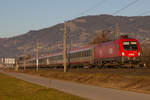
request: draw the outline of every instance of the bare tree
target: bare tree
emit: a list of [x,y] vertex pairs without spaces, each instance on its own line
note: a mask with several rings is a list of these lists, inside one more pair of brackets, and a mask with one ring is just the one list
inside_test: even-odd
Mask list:
[[95,37],[91,38],[93,39],[88,43],[91,44],[98,44],[104,42],[110,41],[111,31],[107,30],[103,30],[103,31],[98,32]]

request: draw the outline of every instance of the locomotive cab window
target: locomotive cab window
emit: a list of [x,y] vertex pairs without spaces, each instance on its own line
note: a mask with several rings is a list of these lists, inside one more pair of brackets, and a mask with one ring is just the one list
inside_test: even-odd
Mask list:
[[127,42],[123,42],[123,46],[124,50],[137,50],[138,49],[137,46],[137,42],[135,41],[125,41]]
[[137,42],[133,41],[131,41],[130,44],[132,48],[132,50],[137,50]]
[[129,42],[123,42],[124,51],[125,50],[130,50],[130,46]]

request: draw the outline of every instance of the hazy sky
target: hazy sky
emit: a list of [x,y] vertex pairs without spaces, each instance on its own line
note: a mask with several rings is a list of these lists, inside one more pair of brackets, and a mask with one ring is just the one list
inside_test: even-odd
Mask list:
[[[107,0],[95,8],[90,10],[91,11],[85,12],[85,11],[89,9],[89,8],[93,8],[93,6],[98,4],[104,0],[0,0],[0,37],[9,37],[22,34],[27,32],[30,30],[36,30],[52,26],[56,24],[64,22],[64,20],[69,20],[77,17],[89,15],[109,14],[111,14],[125,6],[131,2],[136,1],[134,0]],[[128,8],[121,11],[122,12],[117,13],[117,15],[130,16],[136,16],[144,12],[148,12],[147,13],[143,15],[150,15],[150,0],[139,0],[138,2]],[[86,13],[82,13],[82,12],[84,12]]]

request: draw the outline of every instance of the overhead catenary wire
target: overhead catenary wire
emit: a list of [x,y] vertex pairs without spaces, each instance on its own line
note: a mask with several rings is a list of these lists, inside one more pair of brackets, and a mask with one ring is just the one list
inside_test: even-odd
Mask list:
[[[150,10],[148,10],[146,11],[141,13],[136,16],[141,16],[150,12]],[[135,24],[134,22],[133,24]]]
[[[150,11],[150,10],[148,10],[146,11],[141,13],[137,15],[135,15],[139,17],[144,15],[145,14],[149,13]],[[132,25],[136,24],[137,23],[132,23]]]
[[[107,1],[109,0],[101,0],[101,1],[92,6],[86,10],[82,12],[80,12],[76,14],[75,15],[70,17],[69,20],[73,20],[71,19],[81,16],[90,11],[102,5]],[[71,36],[68,37],[71,38]],[[69,43],[71,40],[70,38],[70,40]],[[65,22],[67,22],[66,20]],[[71,35],[70,33],[69,35]],[[70,46],[70,48],[71,48],[71,47]]]
[[[102,0],[102,1],[94,5],[88,9],[80,13],[75,15],[75,17],[80,16],[94,9],[99,6],[103,5],[107,0]],[[137,3],[139,0],[135,0],[131,2],[119,9],[113,13],[111,14],[114,15],[115,15],[124,10]],[[107,30],[108,29],[114,25],[115,24],[111,24],[110,26],[108,26]],[[109,19],[108,17],[107,21]]]
[[129,7],[133,5],[139,1],[140,0],[136,0],[132,2],[130,2],[130,3],[126,5],[122,8],[113,13],[112,15],[115,15],[123,10],[124,10]]
[[[80,13],[75,15],[75,17],[81,16],[82,15],[94,9],[99,6],[103,5],[107,0],[103,0],[98,3],[94,5],[88,9]],[[124,10],[128,8],[138,2],[140,0],[135,0],[131,2],[126,5],[113,13],[111,14],[114,15],[115,15]],[[111,24],[110,26],[108,26],[107,30],[108,29],[114,25],[115,24]],[[109,19],[108,17],[107,21]]]
[[[137,3],[139,0],[135,0],[131,2],[120,9],[116,11],[113,13],[111,14],[114,15],[115,15],[124,10]],[[107,29],[112,28],[110,27],[114,26],[114,24],[110,24],[112,25],[109,25]]]
[[98,7],[103,5],[106,1],[109,1],[107,0],[101,0],[101,1],[92,6],[86,10],[82,12],[80,12],[69,18],[72,18],[70,19],[81,16],[88,12],[89,12]]
[[[141,13],[137,15],[136,16],[140,17],[144,15],[145,14],[149,13],[150,11],[150,10],[148,10],[146,11]],[[129,24],[133,26],[137,24],[135,23],[131,23],[132,24]],[[143,42],[139,43],[142,44],[143,44]]]
[[141,16],[150,12],[150,10],[148,10],[146,11],[141,13],[136,16]]
[[[74,17],[77,17],[82,15],[98,7],[99,6],[103,5],[106,1],[109,1],[107,0],[103,0],[101,1],[98,3],[97,3],[91,7],[86,10],[75,15]],[[114,15],[115,15],[124,10],[128,8],[138,2],[140,0],[135,0],[131,2],[118,10],[111,14]],[[113,25],[109,26],[109,27],[113,27],[111,26]]]
[[[104,5],[102,4],[107,3],[105,2],[109,0],[103,0],[99,2],[92,6],[86,10],[82,12],[78,13],[75,15],[70,18],[72,18],[84,15],[85,13],[89,12],[98,7]],[[131,2],[120,9],[116,11],[113,13],[111,14],[114,15],[115,15],[129,7],[133,5],[139,1],[140,0],[135,0]]]
[[[115,15],[118,14],[120,12],[130,7],[131,6],[138,2],[139,0],[135,0],[131,2],[126,5],[113,13],[112,13],[112,15]],[[114,24],[116,25],[116,32],[115,32],[116,35],[115,37],[116,37],[117,40],[119,37],[118,36],[119,36],[119,31],[118,31],[119,23],[116,22],[116,23],[114,23],[108,26],[108,28],[105,29],[105,30],[110,30],[111,27],[114,26]],[[109,20],[109,18],[107,20]],[[111,18],[111,17],[110,18]]]

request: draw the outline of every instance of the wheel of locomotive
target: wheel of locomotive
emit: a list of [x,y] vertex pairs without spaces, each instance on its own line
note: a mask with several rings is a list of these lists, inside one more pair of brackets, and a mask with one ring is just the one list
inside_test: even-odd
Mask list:
[[103,65],[102,60],[97,60],[94,65],[96,69],[97,68],[99,69],[103,68]]

